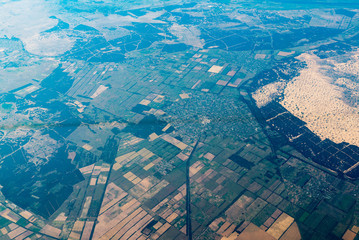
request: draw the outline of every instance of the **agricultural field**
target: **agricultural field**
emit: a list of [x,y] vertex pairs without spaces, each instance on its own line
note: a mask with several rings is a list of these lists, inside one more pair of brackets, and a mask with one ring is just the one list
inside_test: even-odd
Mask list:
[[130,239],[267,240],[333,239],[356,240],[359,230],[359,127],[359,77],[359,4],[355,1],[233,1],[149,0],[127,1],[100,1],[8,0],[0,3],[0,160],[0,239],[50,240],[55,239],[88,240]]

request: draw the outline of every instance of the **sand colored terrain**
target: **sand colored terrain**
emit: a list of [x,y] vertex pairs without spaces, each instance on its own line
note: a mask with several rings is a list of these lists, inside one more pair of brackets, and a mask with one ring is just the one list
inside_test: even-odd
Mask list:
[[340,62],[332,61],[330,62],[334,64],[334,69],[336,72],[345,73],[343,74],[350,73],[355,75],[359,75],[359,50],[355,50],[357,51],[352,52],[350,58],[350,60],[345,62]]
[[274,240],[276,239],[264,231],[262,229],[251,223],[250,224],[240,235],[239,235],[237,239],[242,240]]
[[255,92],[254,92],[252,96],[254,100],[255,100],[258,107],[262,107],[266,105],[280,95],[283,90],[284,86],[285,88],[285,83],[283,82],[275,82],[264,86],[261,88],[260,88]]
[[286,230],[290,227],[294,220],[293,218],[288,215],[284,213],[273,223],[273,224],[267,231],[267,233],[274,237],[275,239],[279,239]]
[[323,139],[327,138],[337,143],[345,142],[359,146],[359,108],[352,107],[345,103],[343,99],[343,93],[345,89],[333,84],[333,78],[324,75],[329,66],[320,64],[320,60],[316,55],[304,53],[297,58],[306,62],[307,68],[301,70],[300,75],[288,83],[284,91],[284,99],[279,103],[293,114],[307,123],[307,127]]

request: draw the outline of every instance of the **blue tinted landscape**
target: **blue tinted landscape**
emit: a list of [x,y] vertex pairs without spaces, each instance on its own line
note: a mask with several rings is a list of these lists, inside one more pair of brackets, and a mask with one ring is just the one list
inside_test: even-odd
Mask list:
[[147,239],[298,240],[303,239],[358,240],[359,223],[359,2],[352,0],[284,1],[154,0],[104,1],[5,0],[0,3],[0,239],[69,239],[76,240],[99,239]]

